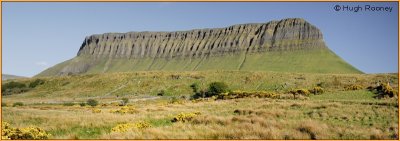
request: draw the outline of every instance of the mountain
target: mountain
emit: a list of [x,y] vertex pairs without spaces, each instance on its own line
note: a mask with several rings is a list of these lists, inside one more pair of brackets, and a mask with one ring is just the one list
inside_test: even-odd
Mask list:
[[237,70],[260,71],[300,72],[315,73],[363,73],[347,63],[330,50],[324,43],[323,36],[318,28],[303,19],[297,18],[288,18],[283,20],[252,24],[240,24],[222,28],[196,29],[187,31],[165,32],[138,32],[97,34],[86,37],[79,50],[76,57],[56,65],[40,73],[36,76],[43,76],[64,75],[88,73],[122,72],[129,71],[163,70],[170,71],[190,71],[213,70]]
[[27,77],[12,75],[6,74],[2,74],[2,80],[16,79],[23,78],[27,78]]

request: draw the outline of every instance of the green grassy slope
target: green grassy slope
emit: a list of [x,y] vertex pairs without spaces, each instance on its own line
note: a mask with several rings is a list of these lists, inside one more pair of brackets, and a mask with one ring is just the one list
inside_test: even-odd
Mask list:
[[[83,101],[88,98],[98,98],[103,99],[129,96],[127,97],[156,96],[161,90],[165,90],[167,96],[189,96],[193,94],[192,90],[189,86],[195,82],[199,84],[202,89],[206,89],[208,84],[215,81],[224,81],[234,90],[257,91],[265,90],[266,91],[278,91],[285,92],[292,89],[299,88],[305,88],[309,89],[314,87],[318,84],[322,84],[327,91],[341,89],[350,84],[359,84],[365,87],[374,85],[378,82],[388,82],[396,88],[398,79],[397,74],[327,74],[272,72],[261,71],[257,72],[251,71],[140,71],[138,72],[110,73],[77,75],[56,77],[40,77],[47,82],[34,89],[25,93],[8,96],[3,96],[3,100],[10,102],[22,101],[28,103],[32,103],[45,101]],[[28,79],[22,79],[17,81],[28,84],[38,78],[32,78]]]
[[102,58],[92,59],[88,57],[77,57],[68,61],[64,62],[44,71],[36,76],[47,76],[56,75],[66,66],[72,66],[78,63],[83,63],[94,64],[88,69],[87,73],[119,72],[140,71],[154,70],[177,71],[192,71],[215,70],[233,70],[256,71],[266,71],[289,72],[316,73],[363,73],[347,63],[327,48],[317,49],[291,51],[278,51],[258,53],[247,53],[227,54],[222,56],[199,58],[180,58],[168,59],[162,58],[122,59],[116,59]]

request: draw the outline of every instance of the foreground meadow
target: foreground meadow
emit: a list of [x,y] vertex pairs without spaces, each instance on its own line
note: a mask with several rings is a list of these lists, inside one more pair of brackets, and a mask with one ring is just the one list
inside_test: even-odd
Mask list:
[[[55,78],[41,78],[46,82],[23,93],[3,96],[2,109],[2,121],[9,123],[13,128],[22,128],[32,126],[41,128],[50,134],[49,139],[398,139],[398,103],[397,98],[376,98],[376,93],[365,88],[379,82],[389,82],[397,90],[397,75],[341,75],[309,74],[259,73],[223,72],[224,75],[218,75],[218,72],[176,73],[149,72],[141,74],[133,73],[114,74],[114,77],[101,75],[72,76]],[[219,99],[207,98],[195,100],[189,99],[193,93],[190,86],[196,81],[199,85],[199,89],[206,89],[208,83],[219,80],[225,81],[232,90],[257,91],[269,91],[277,93],[278,97],[268,98],[249,97],[230,99]],[[321,94],[300,95],[295,97],[286,91],[297,88],[305,88],[309,89],[318,85],[324,88],[325,92]],[[95,106],[81,104],[89,99],[96,99],[99,103]],[[22,83],[29,83],[35,79],[17,80]],[[361,87],[356,89],[346,89],[353,84]],[[129,99],[125,104],[121,104],[123,98]]]

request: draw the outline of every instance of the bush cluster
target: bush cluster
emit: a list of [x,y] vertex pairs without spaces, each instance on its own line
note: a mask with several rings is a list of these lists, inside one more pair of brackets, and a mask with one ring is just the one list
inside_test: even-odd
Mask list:
[[348,91],[353,90],[360,90],[364,88],[360,85],[358,84],[350,84],[352,85],[348,85],[343,88]]
[[21,106],[25,105],[21,102],[15,102],[13,105],[13,107]]
[[127,114],[133,114],[138,112],[135,108],[128,106],[124,106],[119,109],[117,110],[110,110],[110,113],[114,113],[125,114],[129,113]]
[[75,104],[71,102],[67,102],[62,104],[64,105],[62,106],[74,106]]
[[164,96],[166,94],[165,90],[161,90],[158,94],[157,92],[157,96]]
[[129,99],[127,98],[122,98],[121,104],[122,106],[126,106],[129,102]]
[[296,90],[292,90],[288,92],[294,95],[305,95],[306,96],[310,94],[310,91],[306,89],[294,89]]
[[171,121],[174,122],[186,122],[190,121],[195,117],[201,114],[200,112],[194,112],[190,113],[181,113],[174,117]]
[[41,79],[36,79],[36,80],[30,83],[29,86],[30,88],[34,88],[45,83],[45,81]]
[[309,90],[309,92],[315,94],[313,95],[320,94],[324,93],[324,91],[322,87],[316,86],[318,87],[315,87]]
[[171,97],[169,101],[170,104],[182,104],[186,102],[184,101],[183,98],[180,99],[176,97]]
[[2,84],[2,95],[6,95],[17,94],[21,93],[26,92],[29,90],[24,83],[16,82],[12,81],[4,84]]
[[98,101],[93,99],[88,99],[87,101],[87,105],[89,105],[93,107],[97,106],[98,105]]
[[40,140],[47,139],[52,135],[48,133],[42,129],[37,127],[16,128],[12,128],[9,123],[5,122],[2,122],[2,139],[21,140]]
[[99,109],[92,109],[92,113],[101,113],[101,110]]
[[289,93],[293,95],[294,98],[296,98],[296,95],[301,95],[308,96],[310,93],[310,91],[306,89],[293,89],[295,90],[290,90]]
[[194,94],[192,98],[196,99],[200,98],[204,98],[209,97],[216,96],[222,93],[226,93],[226,92],[230,91],[228,85],[226,83],[222,82],[214,82],[210,83],[207,90],[200,90],[199,92],[199,87],[197,83],[195,83],[190,86],[195,94]]
[[276,98],[280,96],[278,94],[274,92],[260,91],[249,92],[243,91],[231,91],[233,92],[222,93],[217,96],[217,99],[234,99],[250,97],[265,98]]
[[40,79],[36,79],[35,81],[29,83],[28,86],[26,84],[19,82],[12,81],[4,84],[2,84],[2,95],[6,95],[17,94],[29,91],[29,90],[45,83],[45,81]]
[[387,83],[383,83],[373,89],[377,90],[376,91],[376,94],[377,92],[379,98],[386,97],[393,98],[391,97],[396,97],[398,94],[398,92],[394,89]]
[[134,128],[141,129],[147,128],[151,127],[150,123],[142,121],[134,123],[119,124],[111,129],[111,132],[126,132]]
[[79,105],[82,107],[86,106],[86,103],[84,102],[80,103]]

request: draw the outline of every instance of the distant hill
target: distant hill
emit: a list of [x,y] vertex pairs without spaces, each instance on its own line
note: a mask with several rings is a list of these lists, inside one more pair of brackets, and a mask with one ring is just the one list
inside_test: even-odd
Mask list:
[[117,33],[109,33],[93,35],[86,37],[80,48],[76,57],[56,65],[40,73],[36,76],[47,76],[89,73],[123,72],[132,71],[162,70],[169,71],[191,71],[214,70],[234,70],[257,71],[299,72],[314,73],[362,73],[339,57],[326,46],[322,34],[318,28],[303,19],[297,18],[290,18],[277,21],[271,21],[266,23],[246,24],[235,25],[224,28],[196,29],[187,31],[165,32],[139,32]]
[[2,80],[15,79],[23,78],[27,78],[27,77],[12,75],[6,74],[2,74]]

